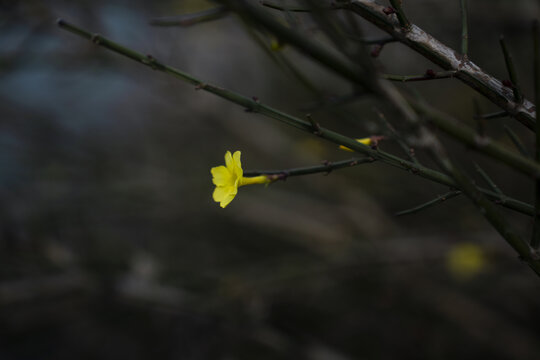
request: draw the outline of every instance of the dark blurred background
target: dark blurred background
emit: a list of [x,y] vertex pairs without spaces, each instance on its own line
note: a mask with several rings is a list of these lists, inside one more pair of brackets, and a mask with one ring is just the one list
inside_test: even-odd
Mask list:
[[[312,360],[371,359],[471,359],[485,356],[494,359],[538,359],[540,355],[540,282],[465,198],[459,197],[419,213],[397,218],[394,214],[442,194],[448,189],[377,162],[331,173],[294,178],[271,185],[241,188],[236,199],[224,210],[212,201],[211,167],[222,164],[225,150],[242,150],[244,169],[287,169],[350,157],[329,143],[257,115],[106,50],[57,28],[54,21],[60,17],[213,83],[239,92],[301,117],[314,103],[314,96],[293,77],[282,71],[254,41],[235,15],[187,28],[149,27],[148,19],[208,9],[213,4],[202,0],[153,1],[24,1],[0,1],[0,359],[308,359]],[[507,77],[497,37],[503,33],[509,42],[527,98],[532,98],[532,60],[530,22],[540,11],[539,1],[470,0],[471,60],[501,79]],[[385,112],[384,105],[362,97],[346,104],[308,110],[323,125],[357,138],[381,132],[375,108]],[[460,30],[459,1],[404,1],[410,19],[445,43],[459,50]],[[452,79],[406,85],[435,105],[474,126],[472,98],[477,98],[485,112],[498,110],[460,82]],[[476,158],[507,194],[532,203],[532,182],[447,140],[456,159]],[[279,51],[301,69],[319,91],[330,98],[350,93],[350,86],[286,46]],[[399,74],[422,74],[433,65],[400,44],[388,44],[377,60],[383,71]],[[532,148],[532,137],[511,119],[494,119],[487,125],[488,134],[511,147],[502,126],[509,125]],[[532,226],[528,218],[504,211],[521,233],[528,236]],[[367,38],[382,35],[374,27],[358,19]],[[381,148],[402,155],[397,145],[386,141]]]

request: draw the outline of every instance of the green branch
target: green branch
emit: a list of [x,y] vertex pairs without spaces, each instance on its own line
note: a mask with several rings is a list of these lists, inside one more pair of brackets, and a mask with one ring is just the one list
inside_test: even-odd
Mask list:
[[476,163],[474,163],[475,167],[477,171],[488,185],[489,185],[491,189],[502,197],[504,197],[504,194],[496,184],[486,172]]
[[[99,35],[95,35],[60,19],[57,24],[62,28],[121,55],[136,61],[155,70],[169,74],[195,86],[199,89],[212,93],[231,102],[244,107],[251,111],[264,115],[306,132],[313,133],[313,127],[310,122],[297,118],[261,103],[255,99],[246,97],[225,89],[205,83],[188,74],[159,62],[153,57],[139,53],[124,47]],[[459,189],[457,183],[447,175],[432,169],[419,165],[378,149],[373,149],[358,142],[351,138],[321,127],[318,131],[318,136],[339,145],[343,145],[362,154],[413,174],[443,185]],[[491,190],[480,188],[478,189],[492,200],[496,201],[505,207],[531,216],[535,212],[531,205],[512,198],[503,198]]]
[[398,134],[396,130],[391,123],[387,120],[385,115],[381,111],[374,107],[374,111],[375,111],[379,120],[387,129],[391,138],[397,142],[398,144],[407,155],[412,162],[417,165],[421,165],[419,161],[415,155],[414,149],[409,145],[403,137]]
[[508,49],[503,35],[500,38],[500,43],[503,53],[506,65],[510,78],[512,90],[514,94],[515,100],[518,103],[522,103],[523,99],[518,82],[517,74],[514,65],[512,56]]
[[176,26],[186,27],[205,22],[216,20],[222,18],[228,14],[228,9],[224,6],[218,6],[213,8],[190,14],[181,15],[156,18],[150,20],[150,25],[157,26],[165,27]]
[[352,167],[363,164],[374,162],[376,160],[368,156],[368,158],[353,158],[351,159],[333,162],[325,162],[324,164],[315,166],[303,167],[281,170],[259,170],[245,171],[243,176],[275,175],[275,180],[284,180],[289,177],[320,173],[329,173],[334,170]]
[[429,70],[423,75],[401,75],[385,74],[381,74],[382,78],[387,80],[399,82],[406,82],[423,81],[440,79],[453,78],[457,73],[456,71],[452,71],[434,72]]
[[[314,10],[310,7],[302,6],[299,5],[285,6],[277,2],[265,0],[261,0],[263,1],[260,1],[261,5],[276,10],[287,12],[311,12]],[[323,8],[323,9],[328,10],[336,10],[341,8],[338,4],[334,4],[329,6]]]
[[509,126],[505,125],[504,129],[506,133],[511,140],[514,145],[521,154],[525,157],[530,158],[531,156],[530,154],[519,137]]
[[461,191],[455,190],[454,190],[441,195],[436,197],[436,198],[412,208],[401,211],[395,214],[395,216],[401,216],[415,213],[435,205],[450,199],[457,196],[461,194]]

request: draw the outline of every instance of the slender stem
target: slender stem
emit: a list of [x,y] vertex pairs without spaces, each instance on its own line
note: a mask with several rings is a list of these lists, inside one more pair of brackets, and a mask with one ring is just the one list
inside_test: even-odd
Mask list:
[[259,170],[245,171],[243,176],[273,175],[276,175],[275,180],[285,179],[292,176],[298,176],[319,173],[328,173],[334,170],[351,167],[375,161],[372,157],[365,158],[353,158],[351,159],[333,162],[327,162],[321,165],[280,170]]
[[506,125],[505,124],[504,129],[506,133],[513,143],[519,152],[525,157],[530,158],[531,156],[527,149],[525,147],[523,143],[516,133],[508,126]]
[[518,104],[523,102],[523,97],[520,90],[517,76],[512,56],[508,49],[504,36],[500,36],[500,43],[503,53],[505,60],[506,65],[510,78],[512,88],[514,95],[515,100]]
[[407,155],[412,162],[418,165],[420,164],[414,153],[414,149],[412,149],[409,145],[397,132],[391,123],[387,120],[385,115],[381,111],[376,108],[374,108],[378,118],[381,122],[388,130],[391,136],[400,146]]
[[[219,87],[204,83],[192,76],[179,70],[161,63],[151,56],[141,54],[109,40],[99,35],[94,35],[61,19],[57,21],[60,27],[77,35],[92,41],[96,44],[147,66],[155,70],[169,74],[195,86],[199,89],[206,91],[260,114],[269,117],[306,132],[313,133],[313,127],[309,122],[295,117],[263,104],[258,101]],[[438,183],[455,188],[459,188],[455,181],[447,175],[432,169],[419,165],[378,149],[374,149],[362,144],[351,138],[321,127],[318,136],[339,145],[343,145],[374,159]],[[507,208],[529,215],[533,215],[534,209],[531,205],[512,198],[502,198],[491,190],[479,188],[479,191]]]
[[502,197],[504,197],[504,194],[496,184],[486,172],[475,162],[474,164],[477,171],[488,185],[492,188],[491,189]]
[[223,17],[228,14],[228,9],[224,6],[218,6],[213,8],[194,13],[182,15],[174,16],[170,16],[151,19],[149,23],[154,26],[168,27],[171,26],[180,26],[184,27],[194,25],[199,23],[206,22],[218,19]]
[[398,40],[392,37],[383,37],[385,38],[367,39],[362,39],[354,38],[352,39],[357,40],[366,45],[384,45],[388,43],[395,42],[399,41]]
[[442,195],[436,197],[436,198],[429,201],[421,204],[412,208],[401,211],[395,214],[395,216],[399,216],[411,214],[415,213],[435,205],[457,196],[461,194],[462,192],[457,190],[453,190]]
[[[272,1],[267,0],[263,0],[259,2],[261,3],[260,4],[266,7],[276,10],[290,12],[311,12],[314,10],[310,7],[302,6],[298,5],[290,6],[283,6],[282,4]],[[333,4],[333,5],[325,7],[323,8],[326,10],[335,10],[340,9],[339,5],[337,4]]]
[[[533,44],[534,54],[533,58],[534,64],[534,80],[535,102],[537,107],[536,114],[536,147],[535,158],[537,162],[540,162],[540,131],[539,118],[540,118],[538,106],[540,106],[540,36],[538,19],[533,22]],[[531,240],[531,245],[534,249],[538,249],[540,245],[540,177],[537,177],[535,181],[535,212],[533,230],[533,234]]]
[[404,12],[402,6],[402,0],[390,0],[390,4],[391,3],[393,8],[396,10],[396,14],[401,27],[406,30],[410,29],[411,25]]
[[392,81],[403,82],[422,81],[439,79],[452,78],[456,75],[457,71],[445,71],[443,72],[434,73],[428,72],[423,75],[403,75],[383,74],[381,75],[384,79]]
[[479,114],[475,115],[475,119],[487,119],[485,120],[500,118],[507,117],[509,116],[508,112],[504,111],[499,111],[501,112],[497,112],[485,114]]
[[461,51],[464,57],[468,57],[468,37],[469,39],[468,30],[468,17],[467,0],[461,0],[460,2],[461,6],[462,28],[462,34]]

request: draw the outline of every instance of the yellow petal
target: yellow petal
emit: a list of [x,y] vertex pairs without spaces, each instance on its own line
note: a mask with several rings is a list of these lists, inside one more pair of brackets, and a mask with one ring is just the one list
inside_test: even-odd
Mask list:
[[352,152],[354,152],[353,150],[343,145],[340,145],[339,148],[341,150]]
[[218,186],[233,185],[233,181],[231,172],[224,166],[219,166],[217,167],[213,167],[211,170],[213,184]]
[[240,151],[236,151],[233,155],[233,172],[237,177],[237,178],[241,179],[243,175],[243,170],[241,164],[241,153]]
[[213,194],[213,200],[220,203],[220,205],[223,209],[226,206],[233,200],[237,193],[237,188],[234,186],[217,186],[214,191]]
[[225,155],[225,162],[227,169],[229,169],[232,173],[233,169],[233,159],[230,151],[227,151]]
[[230,195],[236,195],[238,189],[234,186],[216,186],[216,187],[213,193],[213,197],[214,201],[218,202],[223,201],[223,199]]
[[223,208],[224,208],[234,199],[235,195],[230,195],[228,196],[220,202],[220,206]]
[[371,145],[372,141],[371,137],[367,137],[367,138],[356,139],[356,141],[363,144],[367,146]]
[[[372,144],[372,140],[371,137],[366,137],[368,138],[354,139],[358,142],[367,146],[371,145]],[[343,145],[341,145],[340,144],[339,149],[351,152],[355,152],[353,150]]]

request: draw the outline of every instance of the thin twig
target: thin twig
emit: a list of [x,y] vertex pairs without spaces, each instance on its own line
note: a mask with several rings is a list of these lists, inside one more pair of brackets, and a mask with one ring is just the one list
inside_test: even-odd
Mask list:
[[483,119],[487,120],[499,118],[507,117],[510,115],[505,111],[499,111],[501,112],[497,112],[485,114],[479,114],[475,115],[475,119]]
[[381,74],[382,78],[392,81],[403,82],[425,81],[430,80],[443,79],[448,78],[452,78],[456,75],[457,71],[453,71],[435,72],[429,70],[423,75],[403,75],[385,74]]
[[222,18],[228,14],[228,9],[224,6],[218,6],[213,8],[189,14],[185,14],[181,15],[156,18],[149,20],[150,25],[163,27],[178,26],[184,27],[215,20]]
[[441,195],[436,197],[436,198],[409,209],[404,210],[396,213],[395,216],[399,216],[411,214],[415,213],[435,205],[457,196],[461,194],[461,191],[455,190],[454,190]]
[[374,107],[374,111],[376,112],[377,116],[380,121],[388,130],[392,139],[394,139],[400,146],[407,155],[412,162],[416,164],[420,164],[414,153],[414,151],[407,143],[397,132],[391,123],[387,120],[385,115],[381,111]]
[[516,72],[512,56],[508,49],[504,36],[500,36],[500,43],[503,53],[505,59],[505,63],[510,77],[511,85],[514,94],[515,100],[518,104],[523,102],[523,97],[521,93]]
[[[259,2],[264,6],[276,10],[290,12],[311,12],[314,10],[310,7],[298,5],[294,5],[286,6],[280,4],[273,1],[263,0]],[[323,7],[323,9],[328,10],[336,10],[341,8],[338,3],[334,3],[330,6]]]
[[370,157],[364,158],[353,158],[351,159],[333,162],[326,162],[321,165],[295,168],[283,170],[259,170],[245,171],[243,176],[276,175],[275,180],[283,180],[292,176],[298,176],[319,173],[328,173],[334,170],[351,167],[363,164],[374,162],[376,160]]
[[485,127],[485,122],[483,117],[482,117],[480,104],[477,98],[473,98],[474,117],[473,117],[476,121],[477,125],[477,129],[476,127],[477,132],[480,137],[484,137],[486,136]]
[[395,42],[399,41],[398,40],[392,37],[376,38],[372,39],[354,38],[353,35],[349,36],[351,39],[356,40],[366,45],[384,45],[388,43]]
[[531,156],[527,149],[525,147],[523,143],[518,136],[509,126],[505,125],[504,129],[506,133],[513,143],[519,152],[525,157],[530,158]]
[[490,186],[492,190],[501,196],[503,199],[505,195],[503,193],[500,189],[487,173],[475,162],[474,164],[477,171],[488,185]]
[[402,5],[402,0],[390,0],[390,4],[391,3],[393,8],[395,9],[397,17],[401,27],[406,30],[408,30],[411,28],[411,24],[407,18],[403,10]]
[[461,0],[460,5],[461,3],[461,7],[462,29],[462,35],[461,50],[462,54],[466,59],[468,56],[468,17],[467,4],[467,0]]

